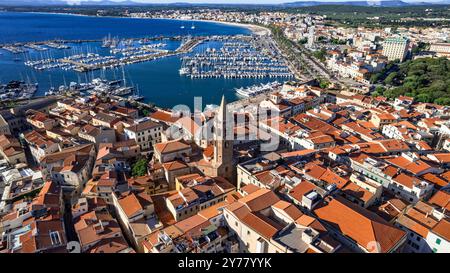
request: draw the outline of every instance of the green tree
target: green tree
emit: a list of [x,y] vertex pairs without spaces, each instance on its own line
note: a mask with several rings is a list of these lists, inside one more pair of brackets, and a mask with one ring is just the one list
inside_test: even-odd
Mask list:
[[441,97],[443,98],[439,98],[435,100],[434,99],[434,103],[441,105],[450,105],[450,97]]
[[373,84],[379,81],[380,77],[380,74],[378,73],[374,74],[372,74],[370,78],[370,82]]
[[386,89],[382,86],[376,86],[374,92],[372,94],[373,97],[375,97],[383,95],[383,94],[385,90]]
[[325,61],[325,58],[327,53],[325,48],[321,48],[320,50],[314,52],[313,55],[316,58],[323,62]]
[[136,177],[137,176],[142,176],[147,174],[148,162],[149,161],[145,158],[141,158],[134,163],[132,167],[132,176]]
[[302,38],[304,39],[299,40],[299,43],[303,45],[307,43],[307,38]]
[[393,85],[394,83],[395,78],[399,75],[398,74],[397,72],[391,72],[386,78],[384,81],[384,83],[389,85]]
[[141,110],[142,116],[146,117],[150,115],[150,111],[148,109],[144,108]]
[[320,80],[319,87],[320,85],[320,88],[324,89],[328,88],[328,87],[330,84],[331,83],[325,80]]

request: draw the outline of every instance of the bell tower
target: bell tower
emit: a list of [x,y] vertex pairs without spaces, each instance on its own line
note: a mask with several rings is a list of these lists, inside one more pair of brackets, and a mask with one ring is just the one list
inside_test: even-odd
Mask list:
[[234,138],[233,127],[233,120],[229,116],[227,109],[227,103],[225,98],[223,95],[221,102],[217,115],[215,119],[214,142],[214,157],[212,161],[212,166],[216,171],[217,175],[228,179],[231,183],[235,183],[234,173],[233,154],[233,142]]

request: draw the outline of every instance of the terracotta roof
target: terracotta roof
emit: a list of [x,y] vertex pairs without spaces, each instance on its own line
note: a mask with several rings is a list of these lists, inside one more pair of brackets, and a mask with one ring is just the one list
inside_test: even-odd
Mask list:
[[390,224],[377,215],[364,209],[341,198],[337,197],[327,203],[320,206],[315,209],[314,212],[318,217],[338,230],[345,236],[352,238],[355,241],[363,248],[370,252],[373,242],[378,242],[380,246],[380,251],[384,253],[390,251],[405,237],[406,233]]
[[450,223],[447,219],[443,219],[432,229],[433,233],[434,233],[440,236],[446,240],[448,242],[450,242]]
[[375,114],[375,116],[376,116],[381,120],[396,120],[396,119],[392,114],[386,113],[381,113],[379,114]]
[[[125,239],[121,236],[120,237],[108,238],[102,240],[98,243],[86,251],[88,253],[118,253],[123,251],[129,249],[129,247]],[[134,253],[134,250],[131,250],[130,253]]]
[[251,184],[245,185],[246,186],[240,188],[240,192],[241,191],[245,193],[250,194],[259,190],[260,188],[255,185],[250,183]]
[[210,225],[209,221],[203,217],[197,214],[195,215],[187,218],[175,224],[176,227],[184,233],[188,232],[193,229],[199,226],[201,226],[205,227]]
[[427,173],[421,176],[424,180],[425,180],[430,182],[434,184],[437,189],[444,187],[446,187],[448,184],[448,182],[440,178],[434,174],[430,173]]
[[244,197],[238,200],[238,202],[244,204],[252,211],[258,211],[268,207],[279,201],[279,199],[275,194],[273,191],[266,189],[261,189]]
[[307,175],[317,180],[321,179],[320,178],[327,170],[316,164],[317,163],[310,162],[304,166],[304,171],[305,175]]
[[140,203],[135,194],[132,193],[123,198],[118,200],[119,203],[121,207],[127,216],[127,217],[131,217],[133,216],[140,211],[144,209],[143,208]]
[[127,127],[125,127],[125,130],[128,130],[134,132],[140,132],[151,129],[156,127],[160,127],[161,125],[161,124],[154,122],[150,120],[146,120],[148,121],[144,121],[137,124],[132,124],[131,126]]
[[431,166],[421,160],[411,161],[406,158],[401,156],[396,156],[398,157],[390,158],[386,159],[387,162],[393,165],[403,169],[415,175],[418,175],[432,168],[431,167]]
[[150,113],[150,118],[161,121],[171,124],[171,123],[175,123],[178,119],[178,117],[176,117],[172,116],[172,113],[164,111],[158,110],[157,111],[151,114]]
[[428,202],[432,205],[437,206],[448,211],[450,211],[450,193],[449,193],[445,191],[437,191],[429,200]]
[[240,220],[244,223],[266,238],[271,238],[277,233],[280,228],[278,228],[265,221],[259,217],[252,213],[248,213]]
[[308,181],[302,181],[289,192],[289,195],[296,200],[300,202],[302,201],[303,196],[316,188],[316,185]]
[[45,163],[53,163],[61,160],[65,161],[70,155],[88,155],[91,150],[93,149],[94,145],[95,144],[86,144],[82,145],[79,145],[72,147],[64,149],[62,151],[47,155],[42,158],[42,162]]
[[188,167],[184,162],[177,160],[173,161],[171,161],[163,164],[164,169],[168,171],[172,171],[181,169],[188,168]]
[[295,221],[303,215],[303,214],[294,204],[281,200],[271,206],[272,207],[280,210],[290,217],[293,221]]
[[216,204],[200,211],[199,210],[198,214],[208,220],[222,214],[222,208],[228,204],[228,203],[224,201]]
[[199,124],[196,123],[192,118],[188,117],[182,117],[176,121],[176,124],[181,127],[185,130],[189,132],[192,136],[196,135],[199,129],[201,128]]
[[312,149],[304,149],[306,150],[301,150],[289,152],[282,153],[281,156],[283,158],[296,157],[307,156],[312,154],[316,152],[316,150]]
[[155,150],[156,150],[162,154],[166,153],[170,153],[174,152],[191,148],[190,146],[180,141],[176,140],[172,141],[171,141],[160,143],[158,143],[154,145]]
[[410,176],[403,173],[400,173],[400,174],[393,178],[393,180],[402,185],[410,189],[412,189],[414,185],[418,185],[421,181],[422,180],[415,178],[417,177]]
[[443,164],[450,163],[450,153],[433,153],[435,154],[430,154],[431,157],[435,157],[439,163]]
[[214,155],[214,147],[213,145],[209,145],[204,149],[203,154],[204,156],[208,158],[212,158]]
[[374,194],[367,190],[363,188],[352,182],[349,182],[341,189],[343,193],[344,193],[353,197],[361,200],[365,202],[365,203],[369,201],[374,195]]
[[[245,225],[267,239],[271,238],[286,225],[286,224],[275,219],[272,215],[275,211],[279,211],[276,213],[282,213],[294,221],[303,215],[294,205],[288,202],[280,200],[272,191],[265,189],[259,189],[259,190],[237,200],[225,208],[235,215]],[[270,209],[268,214],[266,209]]]

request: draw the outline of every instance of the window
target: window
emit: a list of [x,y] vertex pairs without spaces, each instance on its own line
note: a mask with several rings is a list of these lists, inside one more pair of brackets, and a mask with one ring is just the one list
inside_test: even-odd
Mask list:
[[52,231],[54,232],[50,232],[50,236],[52,244],[53,245],[57,245],[61,244],[60,235],[59,237],[59,232],[57,231]]
[[440,245],[441,241],[441,239],[437,238],[436,240],[436,244],[439,245]]
[[250,230],[248,230],[247,233],[247,235],[250,235]]

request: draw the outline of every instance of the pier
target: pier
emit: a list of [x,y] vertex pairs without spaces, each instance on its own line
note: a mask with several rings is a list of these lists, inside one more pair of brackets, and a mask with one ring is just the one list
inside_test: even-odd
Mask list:
[[[120,42],[121,47],[117,47],[118,44],[103,39],[103,47],[111,47],[110,53],[114,55],[103,56],[93,53],[73,55],[67,57],[56,59],[50,58],[33,61],[26,61],[25,65],[29,66],[37,70],[42,70],[59,68],[65,70],[73,70],[77,72],[85,72],[102,69],[109,69],[125,65],[155,60],[161,58],[169,57],[181,54],[189,53],[206,39],[205,37],[194,37],[186,40],[174,51],[163,49],[166,44],[161,43],[157,44],[149,44],[151,39],[127,39]],[[56,43],[47,43],[44,45],[57,49],[67,48],[66,44]],[[159,37],[153,39],[152,41],[167,39]],[[139,41],[137,46],[132,44]],[[35,47],[40,45],[33,44]],[[177,37],[172,39],[178,39]]]

